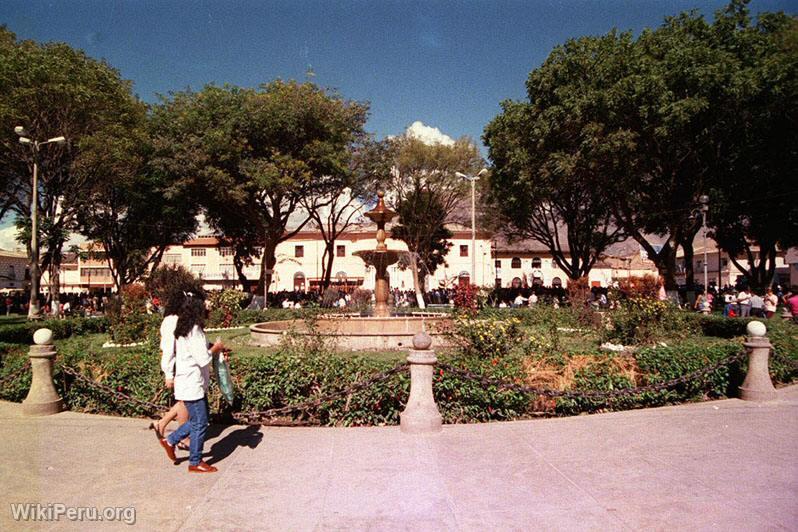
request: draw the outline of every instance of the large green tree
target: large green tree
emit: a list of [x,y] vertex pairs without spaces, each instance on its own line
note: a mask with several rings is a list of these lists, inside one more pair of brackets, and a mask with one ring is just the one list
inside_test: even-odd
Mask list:
[[101,243],[115,285],[120,294],[123,287],[142,278],[150,271],[158,267],[164,252],[168,246],[185,241],[196,229],[197,199],[170,187],[173,176],[153,168],[151,164],[152,146],[146,123],[142,121],[136,128],[107,130],[84,139],[81,146],[81,152],[74,164],[74,171],[91,184],[80,198],[76,217],[79,232],[92,241]]
[[469,184],[455,174],[459,173],[475,175],[483,165],[483,161],[476,147],[470,139],[463,137],[450,144],[438,143],[428,144],[413,136],[404,135],[387,141],[389,148],[387,152],[392,168],[385,184],[399,217],[397,225],[392,230],[392,237],[404,241],[410,251],[408,265],[413,273],[414,287],[419,305],[423,305],[423,296],[426,276],[432,275],[438,266],[445,263],[445,256],[450,247],[451,232],[445,227],[447,223],[461,221],[470,216],[465,202]]
[[[527,85],[532,126],[526,117],[520,122],[528,128],[520,131],[528,147],[521,154],[532,159],[531,165],[516,152],[500,155],[518,167],[532,167],[536,183],[555,175],[552,186],[557,189],[565,176],[573,175],[594,190],[595,200],[601,200],[612,217],[611,224],[636,240],[658,267],[669,289],[676,289],[676,252],[680,246],[684,249],[688,283],[692,283],[692,244],[701,224],[692,214],[701,195],[723,187],[732,160],[736,157],[731,139],[744,132],[728,118],[745,79],[739,56],[755,57],[753,50],[737,46],[727,36],[740,28],[739,13],[745,3],[734,2],[710,23],[694,12],[669,18],[657,29],[643,31],[636,40],[630,33],[611,32],[605,36],[574,39],[556,48],[542,66],[531,73]],[[516,174],[522,185],[534,176]],[[521,205],[525,199],[515,196],[509,204]],[[584,205],[590,213],[590,201]]]
[[[49,144],[38,150],[39,181],[37,206],[42,254],[31,249],[30,238],[26,239],[29,257],[40,255],[40,261],[30,268],[38,286],[39,271],[47,269],[58,272],[64,244],[70,232],[75,229],[78,201],[89,185],[83,176],[73,172],[73,163],[83,139],[111,127],[124,127],[139,120],[144,111],[143,105],[132,95],[130,82],[121,79],[119,72],[108,65],[62,43],[39,44],[31,41],[20,41],[3,26],[0,30],[0,148],[0,218],[10,214],[18,219],[24,234],[31,235],[29,223],[32,203],[32,170],[36,153],[27,145],[21,145],[13,131],[16,126],[24,127],[29,137],[39,141],[58,136],[66,137],[65,144]],[[56,299],[55,310],[60,289],[58,275],[52,275],[50,290]]]
[[754,288],[763,288],[774,281],[778,251],[798,244],[798,191],[794,176],[798,160],[798,20],[781,14],[761,14],[754,25],[744,3],[736,3],[731,5],[715,29],[717,42],[736,57],[737,72],[735,89],[726,104],[723,125],[728,134],[719,145],[724,160],[723,177],[710,191],[711,207],[708,221],[713,237]]
[[583,157],[579,149],[574,150],[574,136],[580,132],[565,128],[550,136],[547,124],[568,121],[567,110],[559,105],[543,105],[534,99],[536,94],[530,94],[530,102],[502,102],[503,112],[486,127],[484,136],[493,166],[485,199],[502,232],[511,238],[532,238],[547,246],[557,264],[574,281],[588,274],[605,249],[623,237],[623,232],[612,224],[612,217],[604,199],[596,190],[599,180],[592,165]]
[[254,89],[207,86],[201,92],[177,92],[156,107],[154,114],[156,137],[156,165],[164,171],[180,175],[179,186],[195,190],[205,207],[209,223],[233,242],[237,252],[236,265],[243,265],[259,247],[262,258],[258,292],[269,286],[276,259],[275,251],[278,244],[292,237],[311,220],[310,212],[301,208],[303,199],[325,193],[347,174],[351,146],[362,138],[368,108],[366,104],[350,101],[310,83],[275,81]]

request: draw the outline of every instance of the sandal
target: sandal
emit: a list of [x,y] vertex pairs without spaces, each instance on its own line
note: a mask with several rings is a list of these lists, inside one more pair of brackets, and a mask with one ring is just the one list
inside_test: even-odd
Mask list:
[[190,451],[190,446],[182,442],[180,442],[177,444],[177,448],[184,451]]
[[160,429],[159,426],[158,422],[151,422],[149,426],[149,430],[154,430],[155,432],[156,437],[159,441],[164,438],[163,434]]

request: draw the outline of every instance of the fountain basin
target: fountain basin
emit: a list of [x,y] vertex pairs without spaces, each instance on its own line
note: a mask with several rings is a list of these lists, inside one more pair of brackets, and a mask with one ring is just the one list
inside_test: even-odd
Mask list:
[[307,324],[301,320],[288,320],[260,323],[250,326],[250,335],[254,344],[262,346],[274,346],[279,344],[288,333],[306,337],[316,333],[333,341],[339,350],[406,350],[412,347],[412,338],[416,333],[426,330],[433,339],[432,349],[450,345],[446,336],[442,334],[444,327],[450,323],[450,316],[442,313],[415,313],[406,316],[371,317],[349,316],[326,316],[316,321],[316,330],[312,332],[307,329]]

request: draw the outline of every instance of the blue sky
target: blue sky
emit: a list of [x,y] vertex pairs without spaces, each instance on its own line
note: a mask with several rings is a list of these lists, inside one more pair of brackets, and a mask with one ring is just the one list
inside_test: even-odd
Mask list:
[[[112,64],[134,83],[134,91],[147,102],[156,101],[156,94],[214,83],[253,86],[278,78],[304,80],[310,68],[318,85],[337,89],[344,97],[371,102],[371,115],[366,128],[379,138],[400,133],[417,120],[452,137],[469,136],[480,145],[483,126],[498,113],[500,100],[524,98],[524,82],[532,69],[539,65],[556,45],[572,37],[603,34],[613,28],[638,30],[659,25],[664,17],[694,8],[709,16],[726,4],[726,0],[538,0],[393,1],[381,0],[275,1],[203,0],[186,1],[102,0],[0,0],[0,24],[5,24],[21,38],[43,41],[64,41]],[[798,12],[798,0],[753,0],[750,10]],[[11,221],[6,219],[0,228],[0,247],[13,247]]]
[[[554,46],[571,37],[606,33],[612,28],[639,30],[660,24],[664,16],[695,8],[711,16],[726,0],[563,0],[423,2],[361,1],[120,1],[108,0],[16,1],[0,0],[0,20],[20,37],[44,41],[64,41],[116,66],[125,78],[133,80],[136,93],[146,101],[154,101],[156,94],[191,87],[197,89],[210,82],[252,86],[277,78],[303,80],[311,67],[316,83],[337,89],[347,98],[372,102],[368,129],[379,137],[399,133],[417,119],[455,138],[467,134],[479,142],[484,125],[498,113],[501,99],[524,97],[524,82],[530,70],[541,63]],[[753,0],[752,12],[782,10],[795,13],[798,0]]]

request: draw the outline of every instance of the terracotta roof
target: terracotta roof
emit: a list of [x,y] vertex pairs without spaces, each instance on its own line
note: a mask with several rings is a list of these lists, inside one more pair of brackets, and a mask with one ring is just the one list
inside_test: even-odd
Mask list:
[[212,236],[202,236],[187,241],[182,244],[185,247],[215,247],[219,245],[219,238]]

